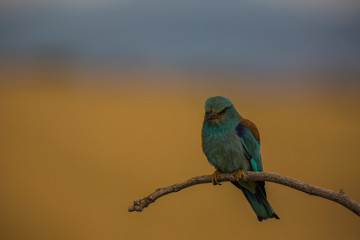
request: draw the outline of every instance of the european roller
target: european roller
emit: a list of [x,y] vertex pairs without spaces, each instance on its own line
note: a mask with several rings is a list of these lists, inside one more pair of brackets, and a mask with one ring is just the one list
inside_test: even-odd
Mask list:
[[[263,171],[260,150],[260,138],[258,130],[254,123],[249,120],[242,118],[237,111],[230,100],[221,96],[215,96],[207,99],[205,103],[205,116],[202,129],[202,148],[209,162],[216,170],[213,175],[212,180],[213,184],[219,184],[219,173],[235,173],[238,179],[240,179],[243,171]],[[279,219],[271,206],[267,200],[265,188],[265,182],[255,181],[251,181],[245,182],[236,180],[233,184],[240,189],[256,214],[259,221],[270,218],[274,218]]]

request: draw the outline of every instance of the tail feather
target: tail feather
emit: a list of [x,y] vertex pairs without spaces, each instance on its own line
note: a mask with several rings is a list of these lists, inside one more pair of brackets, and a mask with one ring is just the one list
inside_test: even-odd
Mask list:
[[256,214],[259,221],[261,221],[270,218],[274,218],[279,219],[279,218],[267,200],[265,191],[264,184],[257,184],[256,190],[255,193],[252,193],[237,182],[232,182],[235,186],[242,190],[246,198],[250,204],[252,208]]

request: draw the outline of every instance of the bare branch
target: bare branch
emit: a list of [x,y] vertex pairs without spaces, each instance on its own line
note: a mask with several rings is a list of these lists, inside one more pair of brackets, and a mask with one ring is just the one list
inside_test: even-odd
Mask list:
[[[241,180],[245,182],[250,180],[253,181],[265,181],[272,182],[284,185],[293,188],[311,195],[313,195],[327,199],[331,200],[340,204],[347,208],[359,216],[360,216],[360,205],[344,193],[344,192],[341,188],[339,193],[337,192],[323,188],[305,183],[296,179],[295,179],[275,173],[267,172],[261,172],[245,171],[242,176]],[[146,207],[153,202],[159,198],[170,193],[177,192],[183,189],[194,185],[206,183],[211,183],[212,175],[205,175],[201,176],[194,177],[184,182],[158,189],[146,197],[138,200],[135,200],[133,205],[128,208],[129,213],[130,212],[136,211],[140,212]],[[232,173],[224,173],[220,175],[220,182],[231,181],[236,181],[236,176]]]

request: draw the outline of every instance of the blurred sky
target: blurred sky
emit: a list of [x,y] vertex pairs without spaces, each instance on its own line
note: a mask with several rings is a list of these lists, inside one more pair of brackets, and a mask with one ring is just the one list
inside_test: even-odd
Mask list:
[[108,1],[88,1],[84,0],[66,1],[55,0],[7,1],[0,2],[0,56],[4,59],[48,60],[53,59],[76,63],[89,62],[162,67],[164,66],[194,68],[219,68],[243,70],[280,72],[298,70],[332,70],[336,69],[359,72],[360,64],[360,2],[355,0],[336,1],[332,0],[298,1],[270,0],[242,1],[228,0],[218,1],[214,0],[152,1],[138,0]]

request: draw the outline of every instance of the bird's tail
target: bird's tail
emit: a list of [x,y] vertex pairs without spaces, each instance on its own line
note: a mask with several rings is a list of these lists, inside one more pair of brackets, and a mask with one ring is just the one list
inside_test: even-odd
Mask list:
[[264,184],[263,182],[258,182],[257,184],[255,193],[250,192],[250,191],[242,186],[237,182],[232,182],[234,185],[242,190],[246,198],[250,204],[252,208],[256,214],[259,221],[270,218],[274,218],[279,219],[279,218],[267,200],[265,191]]

